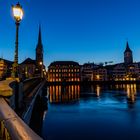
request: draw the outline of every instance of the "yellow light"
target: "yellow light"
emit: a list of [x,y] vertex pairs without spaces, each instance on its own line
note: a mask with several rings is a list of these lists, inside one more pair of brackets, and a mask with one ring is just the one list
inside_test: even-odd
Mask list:
[[41,62],[38,64],[42,65],[44,63]]
[[12,6],[13,15],[16,21],[19,22],[22,20],[23,16],[24,13],[22,8],[19,3],[15,6]]
[[101,79],[100,78],[100,75],[96,75],[97,80]]
[[96,88],[97,92],[97,95],[99,98],[100,94],[101,90],[100,92],[101,88],[98,84],[97,86],[97,90]]
[[126,80],[129,80],[129,78],[126,78]]

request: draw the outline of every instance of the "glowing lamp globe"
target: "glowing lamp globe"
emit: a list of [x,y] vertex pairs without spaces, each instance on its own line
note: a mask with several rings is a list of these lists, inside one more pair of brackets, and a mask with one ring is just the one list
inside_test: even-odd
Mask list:
[[22,8],[20,4],[18,3],[14,6],[12,6],[13,15],[15,20],[17,21],[15,22],[20,22],[22,20],[23,16],[24,13]]

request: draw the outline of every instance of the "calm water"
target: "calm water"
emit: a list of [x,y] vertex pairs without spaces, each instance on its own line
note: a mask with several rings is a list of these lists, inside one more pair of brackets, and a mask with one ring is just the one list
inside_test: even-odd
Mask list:
[[140,85],[130,84],[132,85],[127,85],[101,86],[97,85],[93,86],[83,86],[81,87],[77,85],[65,86],[66,87],[58,86],[49,86],[48,92],[50,93],[48,105],[48,111],[44,114],[43,127],[42,133],[45,140],[79,140],[77,139],[86,140],[140,140]]

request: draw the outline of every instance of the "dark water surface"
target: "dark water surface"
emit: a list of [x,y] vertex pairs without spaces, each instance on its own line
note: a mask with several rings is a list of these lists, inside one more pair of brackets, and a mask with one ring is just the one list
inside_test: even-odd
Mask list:
[[100,86],[99,85],[89,86],[83,86],[81,87],[77,85],[65,86],[66,87],[58,86],[53,86],[49,87],[49,94],[50,92],[48,107],[48,111],[44,114],[43,127],[42,133],[45,140],[79,140],[77,139],[86,140],[140,140],[140,86],[133,84],[129,85]]

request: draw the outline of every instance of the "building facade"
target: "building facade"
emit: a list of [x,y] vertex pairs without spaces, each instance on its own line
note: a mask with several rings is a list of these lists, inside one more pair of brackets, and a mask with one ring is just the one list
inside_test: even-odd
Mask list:
[[4,60],[0,60],[0,79],[2,79],[6,76],[7,66]]
[[107,69],[104,67],[98,67],[100,68],[96,68],[93,70],[92,81],[107,81],[108,80],[107,75]]
[[13,62],[2,58],[0,58],[0,79],[5,79],[6,77],[10,77],[11,76],[12,66]]
[[65,81],[68,82],[73,82],[80,81],[80,66],[77,62],[71,61],[57,61],[53,62],[49,65],[48,70],[48,81],[51,82],[61,82]]
[[32,58],[28,58],[24,60],[19,66],[20,74],[21,74],[23,79],[35,77],[36,69],[36,61],[31,59]]
[[113,72],[112,70],[113,74],[112,72],[113,78],[113,80],[116,81],[124,81],[126,78],[126,67],[124,63],[122,63],[114,65]]
[[132,81],[139,80],[140,78],[140,68],[138,64],[139,63],[133,63],[133,55],[132,51],[129,46],[128,41],[126,44],[126,48],[124,52],[124,63],[121,63],[114,65],[112,73],[113,77],[113,80],[116,81]]
[[94,63],[86,63],[82,65],[81,68],[81,81],[92,81],[93,77],[93,75]]
[[139,63],[135,63],[128,65],[126,71],[126,80],[132,80],[130,81],[140,80],[140,68],[138,64]]

